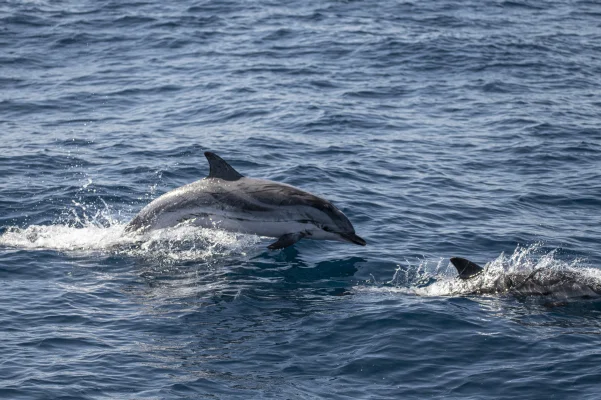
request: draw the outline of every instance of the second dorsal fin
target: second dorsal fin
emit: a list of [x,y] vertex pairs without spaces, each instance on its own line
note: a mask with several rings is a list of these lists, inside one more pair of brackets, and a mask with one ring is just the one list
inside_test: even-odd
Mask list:
[[210,169],[209,174],[207,178],[217,178],[229,181],[236,181],[244,176],[239,173],[231,166],[225,161],[214,153],[210,152],[204,152],[205,155],[209,163]]

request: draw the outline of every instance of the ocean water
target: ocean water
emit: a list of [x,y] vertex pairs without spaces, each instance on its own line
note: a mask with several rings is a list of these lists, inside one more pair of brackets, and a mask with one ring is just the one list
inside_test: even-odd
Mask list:
[[[594,1],[440,1],[436,2],[278,1],[28,1],[6,0],[0,4],[0,399],[78,399],[321,398],[470,399],[598,398],[601,387],[601,301],[562,293],[552,296],[518,296],[511,293],[477,294],[458,279],[448,257],[461,256],[489,266],[491,280],[518,271],[575,271],[585,285],[601,283],[601,3]],[[135,238],[121,236],[125,225],[144,205],[165,192],[207,175],[206,150],[215,151],[245,175],[294,185],[331,200],[348,216],[368,246],[305,240],[279,252],[265,249],[273,239],[181,226]]]

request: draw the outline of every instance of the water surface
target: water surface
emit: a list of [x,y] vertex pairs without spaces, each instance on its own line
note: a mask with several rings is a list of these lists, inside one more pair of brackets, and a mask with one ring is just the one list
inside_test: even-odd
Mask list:
[[[601,229],[601,100],[601,5],[591,1],[395,2],[275,2],[205,1],[201,2],[9,1],[0,6],[0,397],[13,399],[380,398],[472,398],[476,399],[597,398],[601,380],[601,302],[589,299],[467,295],[447,260],[454,255],[505,266],[497,274],[541,268],[580,271],[587,280],[599,281]],[[266,250],[272,239],[185,227],[155,232],[137,240],[121,236],[125,224],[149,201],[170,190],[208,175],[204,150],[217,152],[244,175],[292,184],[332,200],[351,220],[368,247],[305,240],[283,251]]]

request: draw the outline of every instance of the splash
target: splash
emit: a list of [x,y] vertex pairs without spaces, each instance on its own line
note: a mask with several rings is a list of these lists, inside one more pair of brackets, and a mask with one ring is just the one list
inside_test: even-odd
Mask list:
[[13,227],[9,227],[5,233],[0,236],[0,245],[17,248],[40,250],[45,249],[64,251],[103,251],[124,244],[133,243],[132,239],[122,237],[123,227],[117,224],[108,227],[92,226],[94,225],[80,227],[58,224],[56,225],[32,225],[25,228]]
[[542,253],[542,244],[538,243],[527,247],[518,246],[512,254],[508,256],[502,253],[494,260],[486,264],[483,273],[472,279],[464,280],[458,279],[455,269],[447,261],[445,269],[440,263],[436,270],[432,273],[426,271],[421,278],[428,277],[433,283],[424,286],[411,284],[410,288],[418,295],[425,296],[450,296],[476,294],[501,295],[505,294],[522,295],[548,295],[556,297],[597,296],[596,290],[601,288],[601,270],[586,266],[583,260],[577,259],[570,261],[561,260],[557,256],[557,250]]
[[142,235],[125,233],[126,222],[120,220],[120,213],[114,211],[101,199],[101,205],[87,205],[74,201],[72,207],[64,212],[55,223],[48,225],[33,225],[23,228],[10,226],[0,237],[0,246],[32,250],[52,250],[75,254],[114,254],[159,259],[164,262],[175,261],[206,260],[219,256],[239,254],[244,256],[247,250],[259,241],[260,237],[197,227],[181,224],[176,227],[152,231]]
[[356,286],[355,292],[399,293],[429,297],[448,296],[462,296],[476,294],[495,296],[510,294],[520,296],[542,295],[562,299],[581,297],[593,297],[598,298],[601,294],[601,270],[587,265],[585,260],[577,259],[566,261],[559,258],[557,250],[545,252],[540,242],[529,246],[518,246],[512,254],[501,253],[497,258],[486,264],[483,273],[469,280],[462,280],[457,277],[457,272],[448,259],[432,260],[423,259],[412,265],[407,261],[403,266],[398,265],[392,278],[386,282],[368,281],[366,285]]

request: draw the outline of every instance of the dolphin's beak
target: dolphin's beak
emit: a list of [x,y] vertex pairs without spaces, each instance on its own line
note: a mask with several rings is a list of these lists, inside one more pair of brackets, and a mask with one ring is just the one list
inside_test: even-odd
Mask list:
[[364,246],[366,245],[366,241],[354,233],[340,233],[339,235],[346,241],[359,245]]

